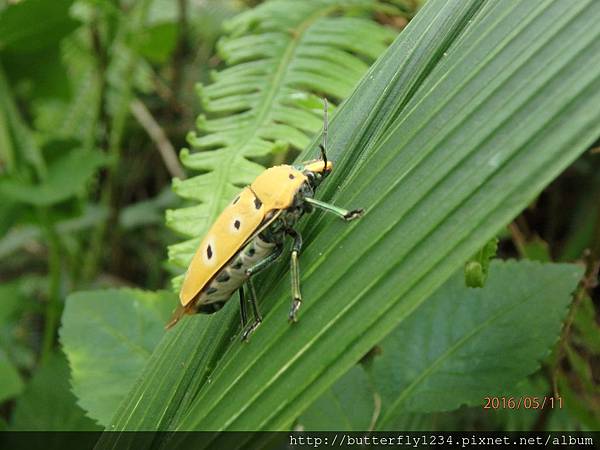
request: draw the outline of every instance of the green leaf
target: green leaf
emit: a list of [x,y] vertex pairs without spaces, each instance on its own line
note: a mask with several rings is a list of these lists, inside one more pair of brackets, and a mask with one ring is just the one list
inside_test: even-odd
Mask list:
[[361,366],[356,366],[351,369],[309,407],[298,420],[298,424],[306,431],[325,431],[329,430],[348,431],[360,431],[372,429],[380,400],[376,395],[365,371]]
[[138,38],[137,49],[141,55],[147,58],[150,62],[157,63],[164,63],[170,57],[176,46],[178,29],[176,24],[172,23],[161,23],[146,27]]
[[[3,258],[15,252],[21,248],[32,242],[38,241],[44,238],[43,229],[35,225],[17,225],[10,230],[0,241],[0,258]],[[108,216],[108,212],[106,208],[98,205],[88,205],[82,212],[80,216],[56,222],[56,229],[59,234],[64,234],[77,232],[89,228],[98,223],[105,220]],[[123,208],[122,213],[126,212],[129,208]]]
[[15,179],[7,178],[0,180],[0,193],[13,200],[33,205],[46,206],[63,201],[81,192],[86,184],[99,168],[107,164],[108,158],[98,151],[87,151],[80,149],[75,149],[67,153],[48,167],[48,176],[42,183],[35,185],[26,183]]
[[[149,225],[161,223],[164,218],[164,210],[177,204],[177,198],[169,189],[165,189],[156,197],[133,204],[121,209],[119,216],[119,226],[127,230]],[[30,243],[42,240],[44,236],[41,228],[35,225],[18,225],[10,229],[0,240],[0,258],[4,258]],[[83,209],[80,216],[73,217],[54,223],[58,234],[66,234],[78,232],[87,229],[107,219],[108,213],[106,207],[90,204]]]
[[174,294],[167,292],[152,293],[129,289],[76,292],[68,297],[63,315],[60,333],[61,342],[70,364],[73,390],[78,398],[78,403],[90,416],[103,425],[108,424],[123,396],[131,389],[164,332],[164,326],[175,304]]
[[0,403],[16,396],[23,390],[23,384],[20,374],[14,366],[8,359],[4,351],[0,349],[0,380],[3,380],[0,384]]
[[[84,412],[76,403],[76,398],[70,390],[69,381],[69,369],[66,360],[62,354],[54,354],[35,372],[24,393],[17,401],[10,430],[22,431],[98,431],[99,427],[90,419],[85,416]],[[50,448],[61,448],[52,446]]]
[[[38,101],[49,98],[58,99],[69,97],[69,75],[60,58],[60,46],[41,49],[34,53],[12,53],[2,57],[2,62],[6,70],[6,75],[14,87],[16,98],[23,104],[34,104]],[[35,60],[35,66],[30,62]]]
[[219,42],[219,53],[229,67],[214,74],[214,83],[199,89],[204,108],[210,117],[200,116],[196,124],[204,135],[200,137],[193,133],[189,134],[188,143],[198,151],[192,152],[185,148],[181,153],[181,160],[188,168],[205,173],[182,181],[175,178],[173,185],[176,194],[200,204],[167,212],[167,225],[191,239],[169,247],[169,260],[182,268],[186,268],[201,237],[241,187],[249,183],[265,168],[256,162],[289,148],[302,149],[309,144],[311,135],[322,127],[322,103],[308,92],[317,92],[339,99],[347,97],[369,66],[396,34],[373,21],[368,15],[379,5],[377,0],[314,0],[310,1],[278,0],[265,3],[230,20],[227,26],[230,35]]
[[488,275],[491,259],[495,257],[498,245],[498,238],[494,237],[465,264],[464,274],[467,287],[483,287]]
[[[306,242],[301,258],[304,302],[297,325],[286,323],[290,294],[285,262],[258,279],[264,321],[247,346],[236,341],[204,339],[205,350],[188,351],[200,336],[208,336],[203,328],[231,330],[237,308],[232,300],[224,311],[209,317],[190,317],[161,340],[138,385],[129,393],[111,424],[111,429],[287,430],[296,418],[375,345],[399,325],[508,222],[600,135],[600,3],[593,1],[498,2],[490,0],[443,1],[429,0],[391,47],[368,72],[350,98],[339,108],[330,126],[330,153],[336,168],[317,194],[319,198],[345,207],[367,207],[364,217],[349,224],[321,214],[312,215],[300,228]],[[126,437],[115,433],[104,435],[97,448],[118,448]],[[318,155],[319,136],[301,158]],[[247,446],[243,438],[236,446]],[[192,372],[206,366],[208,371]]]
[[509,394],[515,384],[539,368],[540,361],[549,354],[551,346],[556,342],[574,290],[584,271],[578,266],[562,264],[541,264],[527,261],[519,262],[502,262],[494,261],[485,288],[473,290],[464,286],[462,274],[456,274],[410,316],[381,343],[382,354],[373,361],[371,370],[376,388],[382,399],[382,413],[378,428],[387,428],[395,416],[409,412],[432,412],[453,410],[462,405],[481,405],[485,396]]
[[56,45],[59,40],[74,29],[79,23],[69,16],[69,9],[74,0],[53,0],[49,2],[45,0],[27,0],[11,5],[0,12],[0,51],[8,51],[25,53],[37,51],[41,49]]

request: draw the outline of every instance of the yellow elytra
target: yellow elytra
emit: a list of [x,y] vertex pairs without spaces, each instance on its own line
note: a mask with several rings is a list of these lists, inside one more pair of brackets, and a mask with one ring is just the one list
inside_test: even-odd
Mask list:
[[247,321],[246,304],[243,285],[248,284],[251,304],[254,314],[254,322],[241,335],[245,340],[262,321],[250,277],[270,264],[282,253],[285,236],[291,236],[294,240],[291,258],[293,303],[290,309],[289,319],[294,321],[302,300],[300,292],[298,256],[302,245],[301,236],[293,227],[303,214],[316,207],[335,214],[346,220],[351,220],[363,214],[361,209],[349,211],[314,199],[314,193],[321,182],[334,168],[326,155],[327,117],[325,113],[325,120],[321,158],[296,165],[281,165],[267,169],[255,179],[251,185],[243,189],[225,209],[210,228],[198,247],[186,272],[179,296],[180,304],[166,328],[172,327],[186,314],[217,312],[236,290],[240,290],[240,303],[243,327]]

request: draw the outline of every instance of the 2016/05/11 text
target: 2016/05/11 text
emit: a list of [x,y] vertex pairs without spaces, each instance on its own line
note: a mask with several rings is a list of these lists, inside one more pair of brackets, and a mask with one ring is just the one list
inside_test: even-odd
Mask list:
[[563,401],[562,397],[543,396],[543,397],[532,396],[506,397],[502,396],[500,397],[497,396],[493,397],[484,397],[482,407],[484,409],[536,409],[553,408],[562,409],[563,405]]

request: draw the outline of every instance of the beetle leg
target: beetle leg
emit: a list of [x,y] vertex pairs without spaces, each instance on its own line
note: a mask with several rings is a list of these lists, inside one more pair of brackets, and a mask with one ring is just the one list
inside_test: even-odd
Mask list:
[[247,316],[247,308],[244,293],[243,286],[238,289],[239,295],[240,305],[241,323],[243,329],[246,325],[248,321]]
[[274,251],[263,259],[259,261],[253,266],[249,267],[245,272],[246,277],[249,277],[259,272],[267,267],[277,259],[282,253],[283,249],[282,245],[277,245]]
[[343,208],[324,202],[315,199],[311,197],[305,197],[304,200],[308,203],[327,212],[333,213],[335,215],[347,221],[348,221],[361,217],[365,210],[361,208],[352,210],[347,210]]
[[244,330],[242,336],[242,341],[247,341],[249,337],[256,329],[262,321],[262,317],[258,308],[254,286],[250,277],[256,274],[267,267],[277,259],[282,254],[283,246],[278,244],[272,253],[252,266],[245,270],[245,274],[247,278],[247,284],[249,288],[249,296],[253,311],[254,317],[253,323]]
[[298,257],[302,246],[302,236],[295,230],[290,228],[286,230],[287,234],[294,238],[291,255],[291,279],[292,301],[288,317],[291,322],[297,322],[297,314],[302,302],[302,298],[300,288],[300,273]]
[[252,280],[248,278],[247,284],[249,288],[249,295],[254,315],[254,319],[253,323],[244,330],[242,336],[242,341],[248,341],[249,337],[258,327],[262,322],[262,317],[258,308],[256,297],[256,294]]

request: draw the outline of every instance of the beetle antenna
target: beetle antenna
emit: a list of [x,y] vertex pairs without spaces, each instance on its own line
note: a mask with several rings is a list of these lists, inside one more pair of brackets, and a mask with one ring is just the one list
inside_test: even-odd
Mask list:
[[328,105],[327,98],[323,98],[324,108],[324,118],[323,133],[323,137],[322,144],[320,144],[321,155],[324,162],[324,171],[326,171],[327,165],[327,161],[326,150],[327,146],[328,128]]

